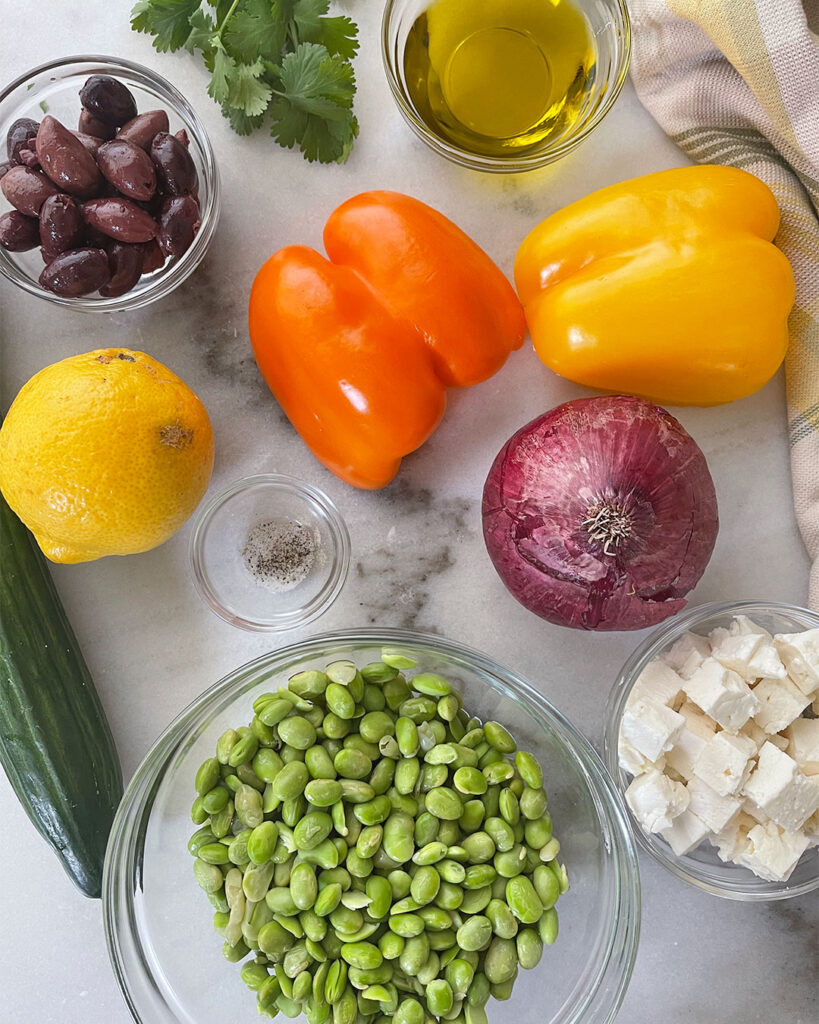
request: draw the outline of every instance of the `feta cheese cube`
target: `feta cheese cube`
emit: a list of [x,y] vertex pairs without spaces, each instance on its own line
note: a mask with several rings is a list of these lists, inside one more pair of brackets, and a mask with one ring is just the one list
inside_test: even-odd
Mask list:
[[809,702],[809,698],[788,678],[780,679],[763,678],[755,686],[753,692],[761,706],[754,716],[755,722],[768,733],[777,733],[783,730],[800,715]]
[[772,643],[767,642],[764,636],[751,633],[741,633],[736,636],[728,636],[712,652],[720,664],[733,671],[750,683],[766,675],[783,680],[787,674]]
[[742,791],[747,796],[779,826],[789,832],[796,832],[819,807],[819,787],[805,777],[794,760],[770,742],[766,742],[760,750],[757,766],[751,774]]
[[769,815],[763,811],[749,798],[745,797],[743,801],[743,808],[742,812],[752,818],[758,823],[765,825],[770,821]]
[[676,771],[685,780],[692,778],[694,762],[705,744],[714,733],[713,723],[692,704],[688,702],[681,707],[679,713],[686,719],[686,724],[671,749],[665,756],[666,764]]
[[660,659],[666,663],[684,679],[688,679],[710,654],[710,645],[707,638],[691,632],[684,632],[667,651],[660,655]]
[[804,823],[803,832],[808,838],[811,846],[819,845],[819,809]]
[[714,627],[707,636],[712,650],[721,643],[729,636],[731,635],[729,629],[722,627]]
[[683,682],[682,678],[668,665],[659,659],[655,659],[646,665],[634,683],[627,702],[627,707],[632,705],[641,698],[646,698],[670,707],[681,693]]
[[723,729],[734,731],[739,729],[750,717],[754,716],[759,707],[759,703],[748,686],[739,675],[721,664],[715,658],[708,658],[694,673],[689,680],[684,681],[683,688],[687,696],[707,714],[711,716]]
[[621,768],[633,776],[639,775],[653,768],[664,770],[665,760],[662,756],[656,761],[651,761],[642,754],[626,740],[621,735],[618,744],[618,760]]
[[765,826],[757,824],[748,834],[749,847],[738,857],[738,862],[752,871],[759,877],[771,881],[786,881],[789,877],[808,845],[807,836],[778,828],[772,821]]
[[788,741],[787,753],[799,764],[802,771],[808,775],[819,774],[819,719],[796,718],[786,729],[786,734]]
[[741,808],[741,801],[732,797],[719,795],[698,777],[688,781],[687,787],[689,798],[688,810],[699,818],[711,832],[720,832],[739,812]]
[[748,670],[752,678],[772,678],[783,679],[787,678],[787,670],[782,662],[776,649],[772,642],[762,642],[748,663]]
[[724,862],[733,861],[748,847],[747,837],[750,830],[756,823],[754,819],[741,810],[721,831],[709,837],[709,841],[716,847],[719,858]]
[[639,776],[632,781],[625,794],[628,805],[643,828],[650,832],[658,832],[670,826],[674,820],[688,807],[689,795],[685,786],[670,779],[658,770],[652,770]]
[[734,635],[748,634],[761,635],[768,642],[772,642],[773,638],[769,632],[745,615],[735,615],[729,629],[729,634]]
[[621,737],[627,741],[640,753],[650,761],[657,761],[666,751],[670,750],[685,724],[685,719],[675,711],[649,698],[639,698],[631,706],[626,708],[621,725]]
[[811,695],[819,686],[819,628],[792,634],[777,634],[773,639],[779,655],[787,670],[789,676],[804,694]]
[[747,779],[753,766],[751,760],[757,753],[756,743],[742,734],[735,735],[724,731],[715,734],[706,742],[694,761],[693,766],[693,773],[720,796],[732,796],[738,792]]
[[694,813],[687,809],[674,819],[670,826],[662,830],[660,834],[668,842],[676,856],[682,856],[699,845],[709,832],[706,826]]

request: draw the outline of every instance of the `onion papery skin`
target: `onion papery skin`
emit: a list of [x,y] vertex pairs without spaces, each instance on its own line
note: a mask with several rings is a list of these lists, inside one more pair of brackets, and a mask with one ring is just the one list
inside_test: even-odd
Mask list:
[[[510,593],[529,610],[555,624],[590,630],[634,630],[654,625],[683,609],[686,595],[699,580],[712,554],[719,527],[715,488],[703,453],[679,422],[665,410],[639,398],[614,395],[570,401],[531,421],[511,437],[494,460],[484,487],[482,512],[485,543],[493,564]],[[620,540],[594,539],[595,525],[605,534],[608,523],[620,524]]]

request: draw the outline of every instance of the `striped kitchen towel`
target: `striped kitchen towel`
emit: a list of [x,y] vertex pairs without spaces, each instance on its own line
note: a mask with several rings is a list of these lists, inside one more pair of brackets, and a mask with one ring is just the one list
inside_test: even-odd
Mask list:
[[728,164],[748,170],[765,181],[775,193],[783,216],[776,242],[791,260],[796,279],[796,303],[790,321],[790,348],[785,365],[795,513],[811,560],[810,605],[819,610],[819,35],[819,0],[629,0],[634,30],[632,77],[641,101],[668,134],[693,160]]

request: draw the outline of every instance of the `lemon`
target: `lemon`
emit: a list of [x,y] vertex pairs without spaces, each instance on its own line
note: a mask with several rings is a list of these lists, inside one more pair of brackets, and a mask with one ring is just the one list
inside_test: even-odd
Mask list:
[[45,555],[54,562],[75,563],[115,554],[122,555],[149,550],[164,542],[189,518],[207,489],[213,465],[214,445],[211,425],[203,404],[184,382],[163,365],[142,352],[112,347],[74,356],[48,366],[31,378],[17,395],[0,430],[0,489],[8,504],[32,532]]

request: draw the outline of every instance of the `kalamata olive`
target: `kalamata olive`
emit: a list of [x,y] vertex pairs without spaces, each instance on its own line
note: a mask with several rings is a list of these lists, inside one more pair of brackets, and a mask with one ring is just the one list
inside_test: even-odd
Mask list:
[[163,110],[159,109],[145,112],[138,115],[122,127],[116,138],[127,140],[147,152],[154,137],[161,132],[168,133],[169,125],[167,113]]
[[91,293],[98,290],[110,280],[110,273],[107,254],[103,249],[89,248],[81,248],[62,253],[50,262],[40,274],[39,281],[41,286],[61,296],[75,297]]
[[185,128],[180,128],[173,136],[187,149],[190,145],[190,141],[187,132]]
[[52,259],[63,252],[80,246],[84,236],[84,224],[79,205],[72,197],[61,193],[47,198],[40,209],[39,237],[43,250],[44,258]]
[[150,241],[142,244],[143,251],[144,255],[142,269],[142,274],[148,274],[161,269],[165,261],[165,257],[160,248],[156,239]]
[[98,120],[115,127],[125,124],[137,115],[136,101],[128,88],[117,79],[104,75],[94,75],[87,80],[80,92],[80,99],[83,107]]
[[89,197],[98,192],[102,185],[102,177],[92,155],[88,152],[79,139],[54,118],[48,115],[43,119],[38,132],[36,146],[41,165],[50,179],[60,186],[60,190],[84,197]]
[[146,212],[129,200],[122,198],[99,198],[82,203],[82,214],[87,224],[115,240],[125,242],[146,242],[155,237],[158,229],[157,222]]
[[102,296],[107,298],[120,296],[131,289],[137,282],[141,276],[144,257],[144,250],[143,245],[114,242],[108,246],[108,254],[109,268],[111,276],[110,281],[99,289]]
[[21,252],[35,248],[39,242],[38,222],[35,218],[26,216],[14,209],[0,216],[0,247],[11,252]]
[[0,164],[0,179],[10,170],[13,165],[10,161],[2,161]]
[[190,196],[176,196],[165,199],[160,217],[160,224],[157,240],[162,252],[168,256],[181,256],[190,246],[200,226],[200,212],[198,203]]
[[166,132],[161,132],[156,135],[151,144],[150,155],[157,169],[158,190],[167,195],[183,195],[196,192],[198,182],[197,172],[193,161],[188,151],[182,143],[172,135]]
[[87,151],[96,159],[96,155],[103,141],[101,138],[92,136],[78,131],[72,131],[72,133],[82,144]]
[[18,163],[36,170],[40,167],[40,163],[36,148],[33,142],[32,142],[18,149]]
[[114,137],[115,129],[113,125],[108,124],[97,118],[87,110],[83,108],[80,113],[78,123],[78,133],[86,135],[104,141],[108,140]]
[[21,148],[27,145],[29,141],[35,139],[39,128],[39,123],[29,118],[20,118],[13,122],[8,131],[6,140],[7,154],[8,160],[12,163],[19,163],[18,153]]
[[146,152],[127,140],[118,138],[102,144],[97,154],[97,163],[103,175],[117,190],[130,199],[147,201],[155,194],[157,181],[154,164]]
[[28,216],[36,217],[43,203],[48,196],[56,194],[58,190],[54,184],[42,174],[25,166],[15,165],[0,179],[0,189],[8,201],[20,212]]

